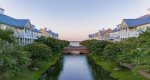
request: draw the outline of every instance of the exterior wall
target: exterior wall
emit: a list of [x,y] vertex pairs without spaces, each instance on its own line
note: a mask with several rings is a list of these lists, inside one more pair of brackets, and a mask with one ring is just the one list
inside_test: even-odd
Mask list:
[[137,26],[136,30],[138,31],[143,30],[144,31],[148,28],[150,28],[150,23],[148,24]]
[[0,22],[0,29],[12,29],[14,27],[12,26],[7,25],[5,24],[1,24]]
[[112,41],[116,42],[117,41],[121,41],[120,36],[120,31],[118,31],[110,33],[109,40]]
[[105,31],[103,35],[104,35],[103,40],[107,40],[108,42],[109,38],[109,34],[113,32],[111,31],[113,30],[109,29]]

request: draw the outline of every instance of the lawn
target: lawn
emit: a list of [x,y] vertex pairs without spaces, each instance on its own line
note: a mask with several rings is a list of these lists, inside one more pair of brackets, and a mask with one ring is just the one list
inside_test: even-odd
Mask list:
[[100,65],[103,69],[104,69],[110,72],[111,72],[111,73],[113,77],[118,79],[121,80],[150,80],[148,79],[147,79],[137,73],[133,72],[131,71],[133,70],[123,69],[117,71],[113,70],[113,69],[117,67],[117,64],[114,62],[103,59],[102,59],[99,57],[92,55],[89,56],[96,62],[96,64]]
[[40,77],[42,73],[48,69],[50,67],[55,64],[60,57],[60,55],[54,55],[52,58],[45,62],[40,62],[39,65],[39,70],[37,71],[30,71],[22,73],[21,73],[17,76],[15,80],[39,80]]

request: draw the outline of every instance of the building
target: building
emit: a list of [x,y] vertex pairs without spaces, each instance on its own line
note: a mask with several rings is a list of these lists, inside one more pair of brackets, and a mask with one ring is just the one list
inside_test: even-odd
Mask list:
[[33,27],[33,38],[35,41],[38,37],[42,36],[40,34],[40,31],[34,26],[36,25],[32,25]]
[[106,40],[109,41],[109,37],[111,32],[112,34],[112,29],[107,29],[107,30],[103,32],[102,36],[104,36],[100,39],[102,40]]
[[117,27],[113,29],[111,33],[109,35],[109,40],[112,41],[116,42],[117,41],[121,41],[120,36],[120,25],[117,25]]
[[59,38],[59,35],[58,34],[53,32],[49,29],[49,30],[45,27],[44,29],[40,29],[41,35],[41,36],[50,37],[57,39]]
[[97,33],[93,34],[89,34],[89,38],[91,39],[102,40],[109,40],[109,33],[113,32],[112,31],[111,29],[106,29],[108,30],[103,29],[101,31],[100,29]]
[[128,39],[126,38],[133,37],[138,37],[139,33],[143,32],[144,31],[148,28],[150,28],[150,16],[142,16],[142,17],[134,19],[123,19],[123,20],[120,27],[120,36],[121,40]]
[[47,30],[47,28],[42,29],[38,30],[35,26],[36,25],[32,25],[29,19],[16,19],[12,17],[5,15],[4,12],[5,10],[1,8],[0,9],[0,29],[10,29],[14,32],[14,36],[16,36],[18,44],[24,45],[33,43],[33,41],[37,39],[37,38],[41,36],[52,37],[58,39],[59,35],[55,33],[50,30]]
[[40,28],[41,36],[50,37],[51,37],[47,31],[47,30],[46,26],[45,28],[41,29]]
[[107,30],[103,29],[101,30],[99,30],[99,40],[104,40],[104,32]]
[[89,33],[89,38],[92,39],[100,40],[99,39],[99,33],[97,32],[98,33],[90,34]]
[[19,44],[24,44],[22,45],[27,44],[29,44],[33,42],[35,34],[34,36],[33,31],[33,26],[31,24],[29,19],[16,19],[6,15],[4,13],[5,10],[1,8],[0,9],[0,29],[10,29],[14,31],[14,35],[15,35]]
[[59,39],[59,34],[57,33],[53,33],[53,36],[52,37],[56,39]]

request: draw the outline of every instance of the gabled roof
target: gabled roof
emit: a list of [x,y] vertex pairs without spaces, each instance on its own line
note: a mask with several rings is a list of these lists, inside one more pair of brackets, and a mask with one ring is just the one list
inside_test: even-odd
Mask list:
[[30,22],[29,19],[17,19],[10,17],[6,15],[0,14],[0,23],[6,24],[9,25],[16,27],[21,28],[25,27],[28,22]]
[[36,28],[34,28],[33,30],[34,32],[38,32],[40,31]]
[[150,14],[146,14],[146,15],[136,18],[138,19],[142,19],[150,16]]
[[46,31],[46,32],[50,34],[54,33],[50,30]]
[[146,24],[150,23],[150,16],[146,16],[148,17],[144,17],[139,19],[126,19],[122,20],[129,26],[127,27],[134,27],[140,25]]
[[116,28],[112,30],[112,32],[116,32],[120,30],[117,28]]

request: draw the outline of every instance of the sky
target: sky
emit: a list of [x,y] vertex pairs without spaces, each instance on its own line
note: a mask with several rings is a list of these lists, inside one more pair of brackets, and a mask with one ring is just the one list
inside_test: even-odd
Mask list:
[[15,18],[22,19],[30,19],[32,24],[34,24],[38,29],[46,27],[57,33],[59,33],[60,39],[63,39],[73,41],[79,41],[83,40],[88,39],[88,34],[98,32],[98,30],[102,29],[115,28],[116,26],[117,25],[121,23],[122,19],[135,18],[150,13],[147,9],[150,8],[150,0],[0,0],[0,7],[5,9],[5,14]]

